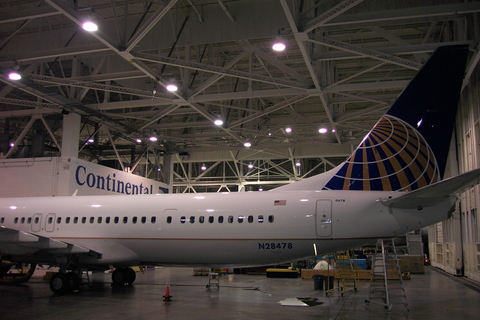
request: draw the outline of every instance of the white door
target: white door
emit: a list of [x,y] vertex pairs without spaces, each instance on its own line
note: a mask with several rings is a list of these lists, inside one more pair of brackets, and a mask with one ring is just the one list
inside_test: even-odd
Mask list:
[[327,199],[323,199],[321,200],[317,200],[316,207],[316,232],[318,237],[332,237],[332,201]]

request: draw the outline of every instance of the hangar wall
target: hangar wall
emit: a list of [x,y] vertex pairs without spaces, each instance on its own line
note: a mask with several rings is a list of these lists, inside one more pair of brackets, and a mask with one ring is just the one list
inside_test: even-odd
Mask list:
[[[480,185],[476,186],[461,195],[455,212],[452,218],[429,227],[429,246],[430,258],[433,265],[453,274],[466,276],[480,282],[480,248],[478,215],[480,200]],[[470,78],[470,82],[463,90],[456,123],[456,159],[450,159],[450,176],[472,170],[480,167],[480,72],[478,66]]]
[[117,194],[134,195],[145,194],[168,193],[168,185],[153,180],[72,157],[67,158],[57,157],[42,157],[40,158],[5,159],[0,161],[0,196],[4,197],[25,196],[68,196],[73,194],[80,195],[100,195]]

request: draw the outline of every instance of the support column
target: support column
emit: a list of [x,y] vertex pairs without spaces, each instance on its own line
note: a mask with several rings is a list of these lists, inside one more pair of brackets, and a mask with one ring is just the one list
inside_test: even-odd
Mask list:
[[174,154],[166,153],[163,157],[163,171],[164,183],[168,184],[169,192],[173,192],[173,175],[174,171],[173,164],[174,164],[173,157]]
[[74,113],[70,113],[63,116],[63,127],[62,142],[61,157],[66,158],[78,158],[80,129],[81,115]]

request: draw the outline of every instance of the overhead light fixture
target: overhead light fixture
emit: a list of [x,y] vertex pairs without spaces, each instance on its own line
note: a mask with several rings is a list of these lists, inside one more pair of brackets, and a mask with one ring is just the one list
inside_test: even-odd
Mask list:
[[251,169],[255,166],[250,162],[248,165],[248,168]]
[[207,168],[205,164],[203,164],[200,169],[203,171],[205,171]]
[[166,89],[171,92],[176,92],[178,89],[178,87],[174,84],[167,84]]
[[155,134],[152,134],[149,138],[149,139],[151,142],[155,142],[159,139],[156,137],[156,132],[153,133]]
[[8,74],[8,78],[11,80],[16,81],[21,79],[22,78],[20,74],[17,72],[11,72]]
[[253,145],[249,142],[245,142],[244,144],[245,145],[243,146],[248,148],[252,146]]
[[323,127],[318,130],[320,134],[321,133],[324,134],[322,133],[327,133],[328,131],[328,129]]
[[295,164],[298,168],[299,166],[300,168],[301,164],[300,160],[297,160]]
[[224,121],[223,123],[223,120],[219,119],[216,119],[214,122],[215,125],[219,126],[223,125]]
[[83,23],[82,26],[83,29],[89,32],[94,32],[98,30],[98,25],[95,23],[91,21],[87,21]]
[[292,128],[291,127],[287,127],[286,129],[285,127],[285,132],[287,133],[291,133],[292,132]]
[[279,42],[275,42],[272,46],[272,49],[275,51],[280,52],[285,50],[286,49],[286,45],[282,42],[278,41]]
[[136,140],[137,143],[141,143],[143,141],[139,138],[137,139]]

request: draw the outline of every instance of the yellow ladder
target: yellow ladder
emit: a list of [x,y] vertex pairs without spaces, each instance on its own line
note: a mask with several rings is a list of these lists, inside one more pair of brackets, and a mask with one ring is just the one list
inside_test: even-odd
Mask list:
[[341,294],[342,297],[345,292],[352,290],[357,291],[358,289],[358,280],[354,271],[350,252],[348,249],[347,251],[334,253],[334,256],[339,276],[336,288],[326,290],[326,295],[336,292]]

